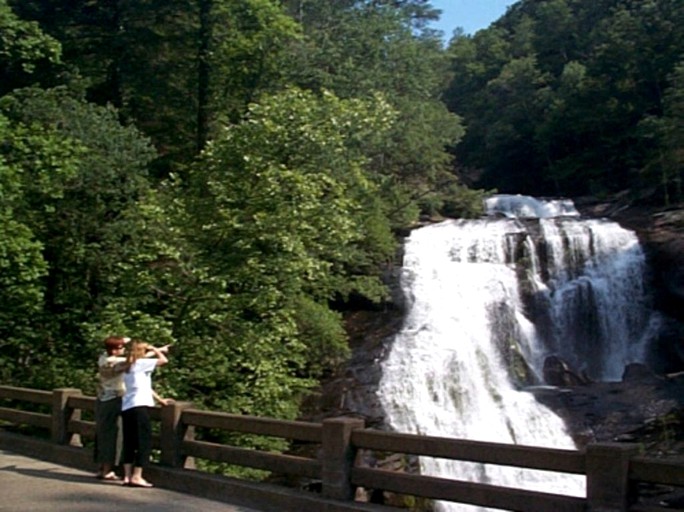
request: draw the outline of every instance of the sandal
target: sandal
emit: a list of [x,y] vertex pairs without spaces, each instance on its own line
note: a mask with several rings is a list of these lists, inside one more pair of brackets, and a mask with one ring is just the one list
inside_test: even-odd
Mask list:
[[96,475],[96,478],[100,480],[111,481],[117,481],[121,478],[112,471],[104,475],[100,473]]
[[128,487],[145,488],[150,488],[155,487],[150,483],[146,481],[138,482],[129,481],[129,482],[123,484],[123,485]]

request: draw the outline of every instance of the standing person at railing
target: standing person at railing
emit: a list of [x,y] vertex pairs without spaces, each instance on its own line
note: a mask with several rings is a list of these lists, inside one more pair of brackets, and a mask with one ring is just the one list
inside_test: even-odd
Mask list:
[[[156,368],[167,363],[168,346],[158,348],[141,341],[134,340],[130,345],[126,359],[127,368],[124,374],[125,393],[123,398],[122,411],[124,441],[123,445],[124,485],[135,487],[154,487],[143,478],[143,469],[149,462],[152,449],[152,431],[149,413],[149,408],[154,406],[154,399],[165,405],[170,401],[160,397],[153,391],[151,374]],[[154,354],[152,358],[145,358],[148,351]]]
[[104,341],[105,351],[98,357],[98,376],[97,397],[95,411],[96,434],[95,439],[94,458],[99,467],[97,478],[105,480],[120,480],[114,471],[118,461],[120,451],[119,424],[122,406],[122,399],[125,390],[122,372],[126,369],[124,351],[125,344],[131,339],[125,337],[117,336],[109,336]]

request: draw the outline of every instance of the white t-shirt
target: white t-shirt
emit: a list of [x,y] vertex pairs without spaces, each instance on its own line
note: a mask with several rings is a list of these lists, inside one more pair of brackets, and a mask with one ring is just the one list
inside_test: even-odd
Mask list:
[[152,383],[151,376],[157,364],[157,358],[141,358],[136,361],[124,375],[124,380],[126,392],[123,397],[122,411],[136,407],[145,406],[154,407],[154,399],[152,391]]

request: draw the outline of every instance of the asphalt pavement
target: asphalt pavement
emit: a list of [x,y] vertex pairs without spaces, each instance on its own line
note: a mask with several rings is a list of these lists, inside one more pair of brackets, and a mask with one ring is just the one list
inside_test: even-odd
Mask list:
[[230,505],[222,502],[200,498],[159,488],[132,488],[122,486],[120,482],[107,482],[96,479],[94,474],[80,470],[30,458],[0,449],[0,512],[88,512],[92,511],[123,512],[185,512],[189,511],[216,512],[260,512],[256,509]]

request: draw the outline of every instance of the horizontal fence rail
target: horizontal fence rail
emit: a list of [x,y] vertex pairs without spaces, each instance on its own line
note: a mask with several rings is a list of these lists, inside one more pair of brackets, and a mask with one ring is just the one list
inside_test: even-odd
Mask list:
[[265,470],[277,473],[288,474],[313,478],[320,478],[321,470],[321,463],[312,459],[288,455],[264,452],[248,449],[198,441],[184,441],[183,450],[187,455],[219,462]]
[[322,438],[322,428],[320,424],[297,421],[280,420],[269,418],[203,411],[195,409],[185,409],[183,413],[183,422],[187,425],[199,427],[214,428],[229,431],[284,438],[320,443]]
[[0,398],[12,400],[23,401],[31,403],[50,405],[52,402],[53,392],[49,391],[38,390],[9,386],[0,386]]
[[[578,451],[535,447],[386,432],[366,428],[363,420],[356,418],[331,418],[319,423],[283,420],[199,410],[187,402],[177,402],[166,406],[151,409],[151,417],[160,427],[153,440],[154,446],[160,449],[160,466],[182,470],[193,469],[195,458],[267,471],[279,475],[294,476],[320,483],[320,492],[324,498],[349,502],[355,500],[359,488],[427,499],[452,501],[473,505],[525,512],[639,511],[660,509],[635,504],[635,486],[642,484],[684,487],[684,463],[645,457],[639,453],[639,445],[618,443],[596,443]],[[361,456],[364,452],[428,457],[581,475],[586,478],[586,497],[568,496],[368,467]],[[93,439],[95,430],[94,420],[83,419],[82,413],[93,418],[96,400],[75,389],[45,391],[0,385],[0,424],[37,427],[49,430],[51,444],[83,448],[80,438]],[[239,447],[197,439],[195,434],[202,429],[279,438],[312,446],[311,457]],[[49,414],[24,410],[36,406],[44,411],[48,405]]]
[[457,502],[486,507],[500,508],[505,510],[532,511],[582,512],[586,510],[586,500],[582,498],[500,487],[492,485],[402,473],[370,468],[353,468],[352,473],[352,481],[359,485],[388,490],[396,493]]
[[[15,409],[7,407],[0,407],[0,420],[19,425],[24,425],[48,429],[52,429],[52,414],[35,412]],[[38,405],[52,405],[53,393],[49,391],[36,390],[9,386],[0,386],[0,398],[8,400]]]
[[26,425],[49,429],[52,427],[52,419],[51,415],[30,412],[1,407],[0,410],[0,420],[19,425]]
[[577,451],[464,440],[450,438],[393,433],[371,430],[353,431],[352,441],[358,448],[366,448],[456,460],[512,466],[524,468],[581,474],[586,472],[584,452]]
[[630,478],[637,481],[648,483],[678,486],[684,486],[684,463],[680,462],[679,463],[664,461],[659,459],[643,457],[635,457],[630,464]]
[[[586,456],[584,452],[475,441],[432,436],[419,436],[370,430],[354,430],[351,440],[355,447],[447,459],[551,471],[584,474]],[[461,502],[485,507],[506,508],[523,511],[553,510],[559,512],[579,512],[585,509],[585,500],[581,498],[500,487],[486,484],[417,475],[401,474],[386,470],[367,468],[353,468],[352,473],[352,483],[360,486],[385,489],[390,491],[433,499]]]

